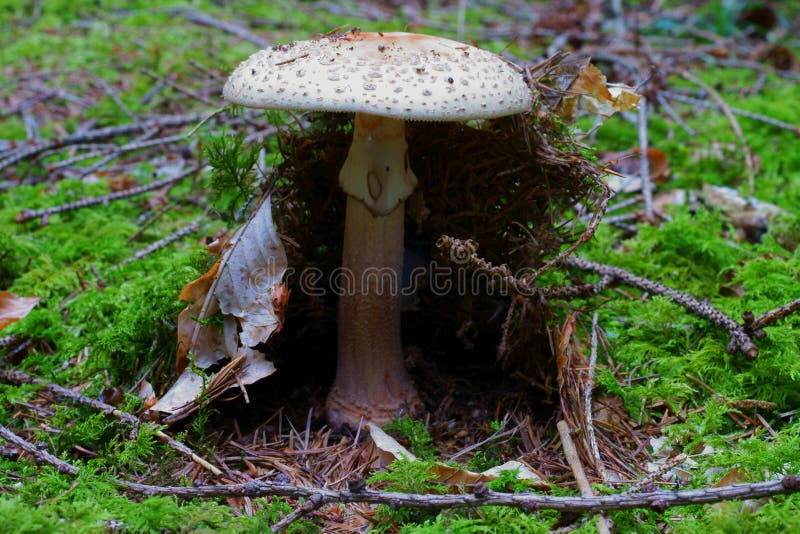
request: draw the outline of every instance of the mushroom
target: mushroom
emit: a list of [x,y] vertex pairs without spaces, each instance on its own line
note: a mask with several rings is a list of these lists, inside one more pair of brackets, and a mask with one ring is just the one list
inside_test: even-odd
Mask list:
[[362,418],[380,424],[392,420],[400,410],[415,412],[423,406],[404,364],[400,330],[401,296],[399,288],[403,259],[404,201],[413,191],[418,180],[409,165],[404,121],[461,121],[505,116],[529,110],[533,97],[519,69],[495,54],[448,39],[409,33],[375,33],[355,31],[263,49],[239,65],[226,82],[223,92],[226,101],[255,108],[355,113],[352,144],[339,175],[339,183],[347,198],[342,270],[356,287],[347,287],[340,297],[338,316],[338,358],[336,378],[328,397],[326,409],[330,423],[357,426]]

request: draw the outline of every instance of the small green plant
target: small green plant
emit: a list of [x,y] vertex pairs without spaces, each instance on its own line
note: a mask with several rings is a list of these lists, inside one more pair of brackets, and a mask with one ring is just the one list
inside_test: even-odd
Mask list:
[[[410,493],[444,493],[444,486],[436,481],[436,476],[431,470],[435,462],[431,461],[409,460],[404,458],[393,462],[388,466],[387,471],[375,473],[367,480],[368,484],[381,484],[383,490]],[[407,523],[417,523],[431,519],[433,515],[429,512],[421,509],[402,507],[394,509],[386,505],[379,505],[376,510],[375,519],[379,522],[373,529],[378,532],[383,532]]]
[[244,134],[238,134],[233,136],[223,135],[210,137],[205,148],[205,154],[213,170],[211,179],[213,207],[227,220],[234,221],[240,218],[241,210],[249,198],[254,194],[256,186],[256,167],[261,146],[244,147]]
[[388,431],[400,434],[410,441],[410,448],[412,453],[423,460],[433,460],[435,457],[436,450],[429,432],[421,422],[411,419],[409,416],[405,415],[396,419],[383,427]]
[[527,480],[519,478],[519,469],[513,469],[509,470],[502,470],[498,478],[488,483],[489,489],[500,492],[515,493],[519,493],[529,491],[532,489],[532,483]]

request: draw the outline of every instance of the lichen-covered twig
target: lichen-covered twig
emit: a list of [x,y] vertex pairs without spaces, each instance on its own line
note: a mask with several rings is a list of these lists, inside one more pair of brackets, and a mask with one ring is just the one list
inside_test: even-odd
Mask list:
[[122,261],[119,265],[122,266],[139,260],[154,252],[160,250],[181,239],[198,231],[203,217],[199,217],[191,222],[187,225],[168,235],[161,239],[154,242],[142,249],[137,251],[130,257]]
[[55,214],[68,212],[135,196],[164,187],[172,185],[200,171],[202,166],[196,165],[174,176],[148,184],[109,194],[98,197],[89,198],[78,201],[39,210],[23,209],[15,218],[16,222],[21,223]]
[[591,497],[565,496],[554,496],[532,493],[501,493],[488,490],[475,494],[410,494],[369,490],[355,491],[305,487],[261,481],[251,481],[242,483],[212,486],[178,487],[166,487],[125,482],[117,482],[124,490],[143,495],[167,495],[185,498],[208,498],[224,496],[239,496],[260,497],[273,495],[309,498],[314,495],[319,495],[325,504],[359,502],[373,504],[386,504],[393,507],[402,506],[432,510],[448,508],[485,506],[509,506],[531,511],[547,509],[565,512],[570,511],[578,512],[619,510],[637,508],[648,508],[662,512],[670,507],[694,504],[709,504],[729,500],[753,499],[800,492],[800,478],[796,475],[786,475],[777,480],[764,482],[737,484],[713,488],[672,491],[662,490],[638,493],[606,495]]
[[21,438],[9,429],[4,426],[0,425],[0,438],[1,438],[23,450],[38,461],[47,463],[56,467],[62,473],[74,475],[78,475],[78,469],[70,464],[56,457],[45,450],[37,447],[33,444]]
[[[86,396],[58,385],[50,383],[15,370],[0,369],[0,380],[16,384],[22,383],[39,385],[54,395],[81,404],[89,406],[99,411],[116,417],[138,429],[143,426],[153,424],[140,421],[136,416],[118,409],[111,405]],[[197,455],[186,445],[174,439],[159,429],[153,428],[155,436],[173,449],[189,458],[214,474],[218,476],[222,474],[221,470]]]
[[562,263],[567,266],[586,271],[593,272],[631,286],[656,294],[665,296],[688,311],[711,322],[727,331],[731,337],[731,341],[728,346],[728,351],[732,353],[739,350],[749,359],[756,359],[759,350],[753,342],[744,325],[740,324],[718,309],[691,296],[654,281],[633,274],[621,268],[598,263],[573,256],[564,259]]
[[800,311],[800,299],[795,300],[762,314],[753,320],[749,325],[746,317],[745,320],[745,324],[751,331],[756,332],[764,327],[769,326],[775,323],[779,320],[789,315]]
[[274,524],[271,528],[273,533],[277,533],[282,531],[295,521],[313,512],[321,507],[325,503],[322,497],[318,495],[313,495],[304,503],[292,512],[282,519]]
[[472,240],[462,240],[444,235],[437,241],[436,246],[440,251],[445,252],[453,262],[473,270],[486,272],[496,281],[520,295],[527,296],[539,296],[556,299],[567,299],[591,296],[606,288],[609,278],[602,278],[598,283],[556,287],[538,286],[528,279],[527,275],[519,277],[514,275],[506,265],[495,266],[477,254],[478,244]]
[[[470,494],[410,494],[369,490],[334,490],[255,480],[242,483],[207,486],[160,486],[136,483],[120,480],[110,481],[127,492],[148,496],[159,495],[192,498],[287,496],[314,499],[320,506],[331,503],[354,503],[386,504],[393,507],[405,506],[430,510],[490,505],[515,507],[530,511],[549,509],[565,512],[596,512],[640,508],[648,508],[662,512],[670,507],[694,504],[709,504],[729,500],[755,499],[800,492],[800,477],[791,473],[776,480],[691,490],[667,491],[662,490],[639,493],[627,493],[589,497],[553,496],[534,493],[498,493],[484,487],[483,491]],[[33,455],[36,447],[1,426],[0,436]],[[35,457],[57,467],[65,473],[77,475],[78,469],[50,454],[39,454]]]
[[656,470],[650,473],[642,479],[639,480],[631,486],[626,489],[624,493],[636,493],[647,487],[651,486],[660,477],[666,473],[680,465],[687,460],[688,455],[682,453],[665,461],[665,463]]
[[114,137],[134,134],[150,130],[154,128],[168,128],[181,127],[198,121],[203,118],[203,114],[185,114],[159,117],[139,122],[78,132],[59,138],[46,139],[28,146],[22,146],[0,156],[0,170],[23,160],[32,158],[45,152],[77,144],[90,143]]

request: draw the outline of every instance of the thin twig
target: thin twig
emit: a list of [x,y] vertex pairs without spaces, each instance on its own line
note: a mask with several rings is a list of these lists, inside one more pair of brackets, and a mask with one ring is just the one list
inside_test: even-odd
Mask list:
[[116,417],[138,429],[145,426],[154,430],[154,435],[173,449],[186,456],[214,474],[219,476],[223,473],[216,467],[197,455],[186,445],[174,439],[150,423],[141,422],[136,416],[118,409],[110,405],[55,384],[50,383],[15,370],[0,369],[0,379],[12,383],[18,384],[23,383],[39,385],[54,395],[91,407],[99,411]]
[[183,94],[211,106],[217,106],[219,102],[215,102],[208,98],[167,78],[162,76],[147,68],[143,68],[142,72],[155,80],[165,84],[170,87]]
[[607,474],[601,458],[595,432],[593,420],[592,400],[592,396],[597,358],[598,338],[598,312],[595,312],[592,321],[592,328],[590,340],[590,358],[588,364],[587,376],[584,388],[584,401],[585,419],[589,443],[595,463],[595,468],[603,481],[607,481]]
[[694,129],[689,126],[679,115],[663,95],[662,92],[657,92],[656,97],[659,104],[668,115],[690,136],[694,137],[697,133]]
[[37,448],[36,446],[18,436],[9,429],[4,426],[0,425],[0,437],[8,442],[13,444],[21,449],[33,457],[38,461],[47,463],[56,467],[62,473],[78,476],[78,469],[70,464],[56,457],[45,450]]
[[686,454],[681,453],[672,458],[668,459],[665,463],[656,470],[626,489],[624,493],[636,493],[640,491],[644,488],[654,483],[656,479],[683,463],[688,457]]
[[[782,129],[790,131],[796,135],[800,135],[800,126],[799,126],[767,116],[738,108],[728,106],[728,109],[734,114],[764,123]],[[669,99],[709,109],[720,110],[720,106],[713,102],[695,98],[670,91],[659,91],[659,95],[662,95]]]
[[133,121],[139,121],[140,119],[120,98],[115,89],[111,87],[107,81],[99,76],[94,75],[93,79],[95,82],[118,107]]
[[724,115],[726,116],[736,136],[740,141],[745,157],[745,162],[747,170],[750,193],[754,195],[755,189],[755,165],[752,152],[745,138],[742,130],[735,116],[730,108],[719,93],[712,87],[688,71],[682,71],[680,75],[703,88],[708,93],[710,97],[716,101]]
[[797,299],[762,314],[753,320],[752,324],[748,325],[751,330],[755,331],[771,325],[775,323],[779,320],[789,315],[800,311],[800,299]]
[[[582,496],[590,498],[594,496],[594,493],[583,468],[580,458],[575,445],[571,437],[569,425],[564,419],[557,422],[557,427],[566,459],[573,473]],[[601,516],[597,525],[599,534],[610,534],[612,531],[610,521],[607,517]]]
[[158,181],[145,185],[97,197],[93,197],[70,203],[58,206],[37,210],[23,209],[15,218],[16,222],[21,223],[55,214],[68,212],[100,204],[105,204],[114,201],[140,195],[164,187],[172,185],[200,171],[202,166],[196,165],[182,172],[175,176]]
[[730,334],[731,342],[728,346],[728,351],[732,353],[739,350],[749,359],[755,359],[758,355],[758,349],[747,332],[746,328],[710,304],[701,302],[694,297],[663,285],[659,283],[633,274],[621,268],[594,262],[573,256],[563,260],[563,265],[606,276],[623,283],[652,293],[665,296],[688,311],[717,325]]
[[272,532],[277,533],[282,531],[295,521],[315,511],[324,505],[324,501],[322,497],[318,495],[312,495],[305,503],[272,526]]
[[141,259],[148,255],[160,250],[181,239],[198,231],[203,218],[202,216],[197,218],[187,225],[161,239],[154,242],[142,249],[137,251],[130,257],[122,261],[119,265],[120,267]]
[[461,456],[476,449],[477,449],[490,442],[512,435],[518,431],[521,425],[521,424],[513,428],[503,432],[495,433],[485,439],[471,445],[461,450],[450,457],[449,460],[452,461]]
[[203,118],[203,114],[185,114],[159,117],[139,122],[78,132],[59,138],[46,139],[28,146],[24,146],[11,151],[0,159],[0,170],[23,160],[32,158],[48,151],[65,148],[72,145],[94,142],[112,137],[128,135],[150,130],[154,128],[162,128],[181,127],[198,121]]
[[196,24],[215,28],[236,36],[243,40],[251,42],[262,48],[266,48],[270,45],[269,41],[261,37],[244,27],[228,21],[224,21],[191,8],[180,7],[169,9],[170,15],[179,15]]
[[[530,511],[548,509],[566,512],[592,512],[641,508],[663,511],[670,507],[694,504],[709,504],[729,500],[755,499],[800,492],[800,477],[791,473],[776,480],[700,489],[672,491],[661,490],[641,493],[627,493],[589,497],[554,496],[531,493],[500,493],[487,489],[477,494],[409,494],[393,492],[383,492],[366,489],[357,491],[349,490],[338,491],[325,488],[314,488],[256,480],[242,483],[211,486],[161,486],[142,484],[119,480],[111,481],[125,491],[145,496],[164,495],[186,498],[247,497],[282,496],[310,498],[317,495],[323,504],[359,502],[373,504],[386,504],[393,507],[405,506],[433,510],[449,508],[482,506],[486,505],[515,507]],[[77,469],[49,454],[37,456],[43,460],[58,466],[65,463],[61,469]],[[22,441],[12,433],[13,442]],[[26,447],[34,447],[27,442]]]
[[510,289],[519,295],[528,296],[541,296],[545,298],[562,299],[569,299],[590,296],[604,290],[610,280],[608,277],[603,277],[597,284],[586,284],[571,286],[537,286],[526,277],[515,277],[506,265],[495,266],[483,258],[477,255],[478,244],[472,240],[462,240],[444,235],[437,240],[436,247],[443,252],[447,252],[452,262],[477,271],[483,271],[490,275],[493,282],[500,283],[499,294],[506,294],[506,290]]
[[648,137],[647,120],[647,102],[645,97],[641,95],[640,99],[637,120],[637,126],[639,142],[639,175],[643,197],[645,218],[649,221],[654,221],[653,208],[653,194],[649,163],[648,150],[649,141]]

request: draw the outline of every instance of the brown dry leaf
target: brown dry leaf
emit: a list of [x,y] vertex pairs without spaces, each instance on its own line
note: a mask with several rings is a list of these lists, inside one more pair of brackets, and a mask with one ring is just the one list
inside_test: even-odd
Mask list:
[[743,473],[738,468],[734,467],[727,472],[718,482],[713,485],[714,488],[718,488],[732,485],[734,484],[747,482],[747,480]]
[[244,346],[251,347],[266,341],[273,332],[281,328],[282,322],[274,307],[276,295],[280,299],[284,295],[282,281],[288,265],[286,254],[273,222],[269,197],[262,202],[250,218],[225,245],[216,285],[213,291],[223,314],[238,317],[241,325],[241,341]]
[[547,484],[535,473],[527,466],[518,461],[511,460],[503,464],[479,473],[458,467],[454,467],[441,463],[437,463],[431,468],[430,472],[437,475],[437,481],[451,486],[470,485],[480,482],[489,482],[498,479],[503,471],[518,470],[517,479],[529,481],[541,489],[546,488]]
[[[498,479],[502,471],[511,470],[518,470],[518,479],[531,481],[538,486],[546,487],[545,482],[527,466],[517,461],[509,461],[500,466],[495,467],[480,473],[470,471],[460,467],[454,467],[437,461],[430,469],[430,473],[435,475],[437,481],[450,486],[470,485],[479,482],[488,482]],[[382,466],[388,465],[393,461],[399,459],[416,460],[415,456],[393,438],[384,432],[380,427],[368,422],[366,425],[377,451]]]
[[640,96],[636,94],[635,89],[623,84],[608,84],[604,75],[592,63],[587,63],[585,67],[579,71],[555,110],[565,121],[570,122],[576,119],[578,112],[582,110],[599,116],[605,119],[617,112],[637,109]]
[[220,360],[230,356],[235,351],[236,345],[231,351],[217,325],[204,322],[207,318],[212,317],[219,309],[216,299],[208,293],[212,280],[206,276],[210,273],[216,272],[217,262],[211,270],[198,279],[184,286],[180,295],[180,300],[194,300],[194,302],[185,308],[179,315],[177,325],[178,339],[176,355],[176,369],[181,373],[189,363],[189,354],[191,353],[197,366],[201,368],[207,368]]
[[199,300],[205,297],[210,289],[217,274],[220,263],[218,259],[211,268],[200,277],[186,284],[181,290],[179,296],[179,300],[186,302],[191,302]]
[[1,330],[13,323],[18,321],[28,315],[28,314],[41,299],[38,297],[21,297],[10,292],[4,291],[0,291],[0,330]]
[[[600,155],[600,159],[608,164],[613,171],[628,175],[638,175],[640,170],[640,162],[639,160],[641,151],[640,147],[634,147],[628,151],[616,152],[605,152]],[[666,154],[662,151],[656,148],[648,148],[647,154],[651,181],[661,182],[669,176],[670,166]]]
[[[734,467],[727,472],[718,482],[713,485],[714,488],[719,488],[741,483],[746,483],[748,480],[744,473],[738,468]],[[740,512],[746,511],[752,513],[756,511],[767,503],[769,499],[747,499],[739,504]],[[723,510],[728,506],[730,506],[730,502],[720,502],[711,506],[716,510]]]
[[148,410],[155,404],[157,400],[155,392],[153,387],[151,383],[146,380],[142,380],[140,384],[139,383],[138,394],[139,398],[143,401],[143,409],[144,411]]
[[387,434],[379,427],[373,423],[367,422],[366,425],[369,431],[371,437],[377,449],[381,465],[384,466],[389,464],[395,460],[404,458],[412,461],[416,460],[416,456],[409,451],[392,437]]
[[136,179],[128,175],[123,175],[121,176],[115,176],[108,179],[109,188],[113,192],[118,192],[128,190],[139,185],[139,181]]

